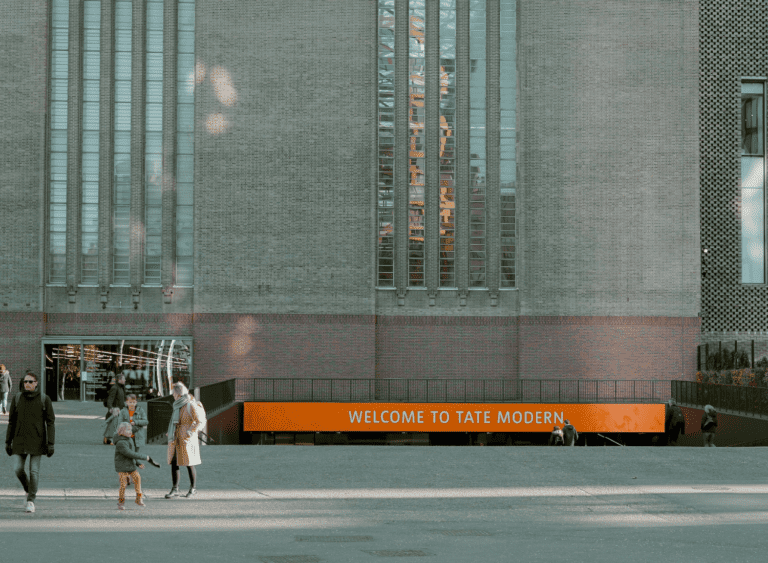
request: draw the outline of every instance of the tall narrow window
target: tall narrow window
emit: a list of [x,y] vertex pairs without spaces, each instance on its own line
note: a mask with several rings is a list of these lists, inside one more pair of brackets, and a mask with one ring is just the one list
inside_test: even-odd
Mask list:
[[52,47],[51,64],[50,126],[49,233],[49,269],[48,282],[63,285],[66,281],[66,212],[67,190],[67,122],[68,78],[68,52],[69,0],[52,0],[52,11],[51,43]]
[[180,0],[178,6],[178,49],[177,72],[177,163],[176,186],[177,199],[176,206],[176,285],[185,286],[193,285],[193,217],[194,141],[194,98],[195,78],[194,42],[195,8],[194,0]]
[[742,83],[742,114],[741,181],[740,186],[742,206],[741,212],[742,242],[742,283],[765,283],[765,247],[764,210],[765,152],[764,133],[765,128],[764,113],[764,83]]
[[377,263],[378,269],[377,284],[382,287],[394,287],[394,281],[394,96],[394,85],[395,11],[394,0],[379,0],[378,19],[378,171],[378,255]]
[[163,55],[163,0],[147,0],[146,11],[146,108],[145,137],[145,211],[144,216],[145,234],[144,261],[144,285],[161,285],[162,193],[162,161]]
[[98,285],[98,257],[99,235],[98,231],[99,183],[99,134],[100,50],[100,36],[101,4],[100,0],[86,0],[83,4],[84,13],[83,34],[83,87],[82,140],[82,182],[81,205],[81,244],[82,248],[81,269],[81,283],[85,285]]
[[131,124],[132,18],[132,3],[128,1],[117,1],[115,5],[115,40],[114,140],[113,216],[113,285],[130,285],[130,269],[129,265],[130,247],[131,146],[130,139]]
[[425,44],[425,11],[424,0],[411,0],[409,4],[409,131],[409,214],[408,269],[409,286],[421,287],[425,285],[424,267],[425,257],[425,96],[425,66],[424,50]]
[[440,9],[440,72],[439,76],[440,122],[439,168],[440,180],[439,185],[440,229],[439,234],[440,276],[439,283],[440,287],[456,287],[455,264],[455,200],[455,147],[456,103],[455,65],[456,55],[456,9],[455,0],[441,0]]
[[470,287],[486,287],[486,176],[487,172],[486,151],[486,19],[485,0],[470,0],[470,166],[469,195],[470,208],[469,227],[470,232],[469,281]]
[[516,0],[501,0],[500,7],[500,169],[500,253],[500,287],[515,287],[515,254],[516,248],[515,225],[516,167],[516,49]]

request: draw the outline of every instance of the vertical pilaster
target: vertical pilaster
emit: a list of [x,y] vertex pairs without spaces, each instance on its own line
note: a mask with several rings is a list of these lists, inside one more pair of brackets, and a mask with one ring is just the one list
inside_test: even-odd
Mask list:
[[146,32],[146,5],[144,0],[132,0],[132,19],[131,96],[131,162],[130,261],[132,293],[139,295],[144,273],[144,245],[145,151],[145,117],[146,105],[145,100]]
[[487,283],[492,305],[496,305],[499,289],[500,279],[500,75],[500,0],[487,0],[486,9],[486,69],[486,108],[487,186]]
[[408,287],[408,232],[409,228],[408,205],[408,193],[409,141],[408,137],[409,117],[409,83],[409,0],[395,0],[395,122],[394,163],[394,254],[395,286],[401,301]]
[[439,39],[440,5],[439,0],[426,0],[425,5],[425,107],[425,270],[426,286],[430,295],[430,305],[434,304],[434,296],[439,284],[439,123],[439,68]]
[[178,11],[177,0],[165,0],[163,18],[163,124],[162,143],[163,157],[162,180],[162,244],[161,281],[166,302],[170,302],[171,289],[175,281],[174,269],[175,261],[175,251],[176,171],[176,144],[177,130],[176,115],[177,97]]
[[82,103],[83,99],[82,80],[83,71],[82,46],[84,7],[82,0],[74,0],[70,3],[69,22],[69,70],[67,132],[67,145],[68,149],[67,162],[67,259],[66,276],[70,302],[74,302],[80,275],[80,206],[82,183]]
[[470,120],[469,115],[470,102],[469,79],[470,68],[469,45],[470,38],[469,25],[469,0],[456,0],[456,135],[455,139],[456,153],[455,161],[456,171],[455,189],[456,213],[456,235],[455,239],[456,251],[456,282],[463,305],[468,288],[469,250],[469,171],[470,164],[469,149]]
[[100,101],[99,186],[99,282],[102,295],[106,293],[112,280],[113,247],[112,238],[112,204],[114,168],[114,141],[112,111],[114,104],[114,11],[112,1],[101,2],[100,73]]

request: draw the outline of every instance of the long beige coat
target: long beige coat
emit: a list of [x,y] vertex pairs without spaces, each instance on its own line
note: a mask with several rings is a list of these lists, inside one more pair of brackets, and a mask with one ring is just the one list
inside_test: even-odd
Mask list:
[[[169,440],[167,454],[167,461],[170,465],[175,454],[178,466],[192,466],[201,464],[198,436],[198,431],[202,429],[203,425],[197,416],[196,410],[190,403],[181,408],[179,416],[179,420],[175,430],[175,436],[173,440]],[[191,430],[192,436],[187,435]]]

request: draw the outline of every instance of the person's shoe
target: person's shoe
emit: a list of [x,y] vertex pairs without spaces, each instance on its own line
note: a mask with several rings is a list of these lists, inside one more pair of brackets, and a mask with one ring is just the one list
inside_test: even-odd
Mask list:
[[35,507],[33,502],[32,501],[28,501],[26,504],[26,507],[25,512],[30,513],[34,513],[35,511]]
[[124,502],[121,502],[119,501],[117,506],[118,510],[125,510],[125,507]]
[[178,487],[173,487],[169,493],[165,495],[165,498],[168,499],[179,496],[179,492]]
[[190,488],[190,489],[186,495],[184,496],[187,498],[189,498],[197,494],[197,490],[194,488]]
[[137,495],[135,502],[137,505],[142,507],[146,506],[142,499],[142,495],[141,493]]

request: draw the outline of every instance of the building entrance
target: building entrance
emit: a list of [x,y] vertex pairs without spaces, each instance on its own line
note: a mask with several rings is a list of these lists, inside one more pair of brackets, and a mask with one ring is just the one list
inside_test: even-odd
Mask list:
[[64,400],[101,401],[106,397],[110,387],[120,375],[126,376],[126,392],[136,394],[140,400],[146,400],[147,396],[164,396],[169,394],[172,384],[179,381],[192,388],[192,340],[187,338],[125,339],[70,339],[44,339],[43,343],[45,392],[55,401]]

